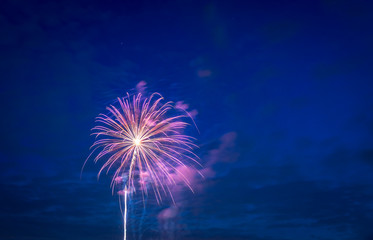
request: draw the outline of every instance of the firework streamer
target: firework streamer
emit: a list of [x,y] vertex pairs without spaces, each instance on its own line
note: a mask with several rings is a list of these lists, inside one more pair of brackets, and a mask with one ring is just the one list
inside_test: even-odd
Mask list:
[[118,194],[123,196],[123,204],[124,240],[127,236],[127,208],[128,199],[140,189],[144,200],[150,193],[148,189],[151,189],[159,205],[162,200],[162,196],[169,195],[175,204],[170,187],[180,182],[180,178],[191,191],[193,191],[190,181],[179,169],[186,166],[196,168],[200,166],[197,155],[192,152],[197,146],[193,143],[194,138],[183,133],[188,124],[185,120],[191,117],[186,111],[177,111],[172,102],[162,103],[163,97],[157,93],[152,94],[149,98],[145,98],[140,94],[117,99],[118,106],[111,105],[107,107],[108,114],[100,114],[96,119],[97,125],[92,130],[96,139],[91,148],[92,152],[87,159],[94,153],[98,152],[94,160],[95,164],[101,159],[105,159],[98,173],[98,177],[106,170],[106,174],[113,172],[111,184],[113,192],[120,181],[122,187]]

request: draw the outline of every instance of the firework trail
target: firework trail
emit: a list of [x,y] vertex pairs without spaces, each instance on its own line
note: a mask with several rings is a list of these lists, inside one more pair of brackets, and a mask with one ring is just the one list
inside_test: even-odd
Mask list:
[[99,151],[94,159],[95,164],[102,158],[104,161],[98,173],[98,178],[105,170],[107,174],[113,172],[111,186],[113,190],[120,182],[122,189],[117,193],[124,197],[124,239],[126,239],[127,201],[131,194],[141,191],[143,198],[149,194],[147,190],[151,188],[159,205],[162,200],[162,196],[169,195],[174,202],[170,186],[178,184],[181,179],[189,189],[193,191],[191,184],[179,169],[184,166],[193,167],[200,166],[197,156],[193,153],[193,149],[197,147],[193,142],[194,138],[184,134],[184,130],[189,124],[184,119],[191,117],[187,112],[176,111],[172,102],[162,103],[163,97],[157,93],[152,94],[149,98],[144,98],[140,93],[131,97],[128,93],[126,98],[118,98],[118,107],[111,105],[107,107],[108,114],[100,114],[96,119],[97,125],[92,130],[97,139],[91,147],[92,151],[87,160],[95,152]]

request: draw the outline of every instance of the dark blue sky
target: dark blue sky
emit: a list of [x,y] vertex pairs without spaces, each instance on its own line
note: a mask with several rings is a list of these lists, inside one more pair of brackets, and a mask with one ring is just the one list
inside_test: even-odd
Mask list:
[[205,180],[197,183],[198,189],[194,195],[187,191],[179,194],[177,209],[166,200],[160,207],[150,198],[142,221],[142,204],[133,200],[128,239],[233,240],[290,240],[373,239],[373,46],[373,6],[370,1],[324,0],[300,1],[169,1],[34,1],[11,0],[0,3],[0,100],[1,104],[0,145],[0,239],[28,240],[99,239],[122,239],[122,225],[117,196],[112,196],[108,176],[96,181],[97,166],[89,162],[80,180],[80,171],[94,138],[89,136],[95,118],[116,97],[132,91],[141,80],[147,82],[147,90],[160,92],[168,100],[185,102],[199,112],[195,119],[201,134],[194,133],[200,146],[198,153],[204,166],[212,170]]

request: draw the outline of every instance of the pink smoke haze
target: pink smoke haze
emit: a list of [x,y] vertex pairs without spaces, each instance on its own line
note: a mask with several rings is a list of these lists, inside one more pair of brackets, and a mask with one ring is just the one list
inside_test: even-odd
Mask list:
[[210,171],[203,169],[200,171],[195,169],[195,168],[187,166],[179,166],[181,167],[177,167],[176,171],[174,172],[172,176],[175,181],[172,183],[170,183],[170,187],[172,192],[174,193],[173,195],[175,203],[178,204],[184,200],[184,196],[185,190],[189,188],[190,189],[196,194],[202,192],[202,191],[204,187],[203,181],[204,177],[202,173],[203,171],[210,175],[211,173]]
[[189,104],[185,103],[182,101],[178,101],[177,103],[176,101],[175,108],[178,109],[182,110],[186,112],[187,112],[187,113],[190,117],[194,119],[197,116],[198,112],[196,109],[190,110],[192,111],[187,111],[189,107]]
[[146,171],[141,171],[140,174],[140,178],[142,179],[149,178],[149,173]]
[[189,114],[193,119],[197,116],[198,112],[196,109],[191,110],[193,111],[188,112]]
[[178,216],[179,208],[176,206],[172,206],[170,207],[165,209],[160,212],[157,217],[159,220],[172,219]]
[[187,110],[189,107],[190,106],[182,101],[178,101],[177,103],[176,101],[175,108],[183,110]]
[[236,151],[235,150],[235,141],[237,136],[237,132],[231,132],[224,134],[220,139],[220,144],[218,148],[210,151],[207,157],[208,161],[207,160],[206,166],[211,166],[218,162],[232,162],[236,161],[239,156],[238,152]]
[[124,196],[126,192],[125,190],[121,190],[116,193],[120,196]]
[[157,215],[157,219],[158,221],[161,234],[161,238],[159,239],[167,239],[174,240],[178,239],[177,236],[178,236],[176,232],[179,230],[185,230],[186,226],[179,223],[179,215],[180,211],[179,207],[175,206],[170,207],[163,210]]
[[206,179],[214,177],[216,174],[216,172],[210,168],[205,168],[200,171],[203,177]]
[[118,184],[124,182],[124,179],[121,177],[119,176],[114,179],[114,180],[116,184]]
[[146,189],[151,180],[149,173],[146,171],[141,171],[140,173],[140,177],[138,181],[138,182],[140,186],[140,190],[143,191]]
[[[189,185],[193,190],[194,194],[200,194],[208,187],[207,180],[215,177],[217,173],[213,169],[214,165],[220,162],[229,163],[236,161],[239,156],[235,148],[236,144],[237,132],[229,132],[220,137],[220,145],[215,149],[210,150],[204,160],[206,167],[200,170],[186,166],[177,167],[175,171],[172,173],[172,177],[175,181],[175,183],[170,185],[171,190],[174,194],[173,195],[176,205],[174,205],[161,211],[157,216],[160,228],[166,231],[175,230],[178,228],[178,217],[184,206],[188,203],[186,194],[185,179],[187,179]],[[198,212],[193,213],[198,215]]]
[[125,193],[130,194],[135,192],[135,188],[131,187],[130,187],[126,190],[122,189],[122,190],[117,191],[117,194],[121,196],[124,196]]
[[174,182],[180,183],[184,182],[184,179],[187,179],[189,183],[193,182],[193,181],[195,174],[196,170],[193,169],[188,167],[189,166],[180,166],[176,168],[175,176],[176,175],[174,179],[176,181]]
[[172,176],[176,184],[171,186],[176,200],[181,198],[182,193],[185,186],[185,179],[187,179],[187,182],[194,192],[201,192],[205,187],[204,180],[212,178],[216,176],[216,172],[213,169],[213,167],[216,163],[221,162],[230,163],[236,161],[239,155],[235,149],[235,143],[237,136],[236,132],[230,132],[223,135],[220,139],[220,146],[216,149],[210,150],[206,158],[206,164],[204,164],[206,167],[200,170],[187,166],[186,165],[177,167]]
[[137,93],[138,92],[142,93],[145,92],[147,87],[146,88],[147,83],[145,81],[140,81],[136,86]]
[[203,78],[211,76],[212,73],[211,70],[205,69],[201,70],[198,70],[197,75],[201,78]]

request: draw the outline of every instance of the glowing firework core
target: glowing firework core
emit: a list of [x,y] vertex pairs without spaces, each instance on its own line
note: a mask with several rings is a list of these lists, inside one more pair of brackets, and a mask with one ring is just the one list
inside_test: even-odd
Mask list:
[[141,144],[141,139],[137,138],[135,138],[134,141],[134,143],[136,146],[140,146]]

